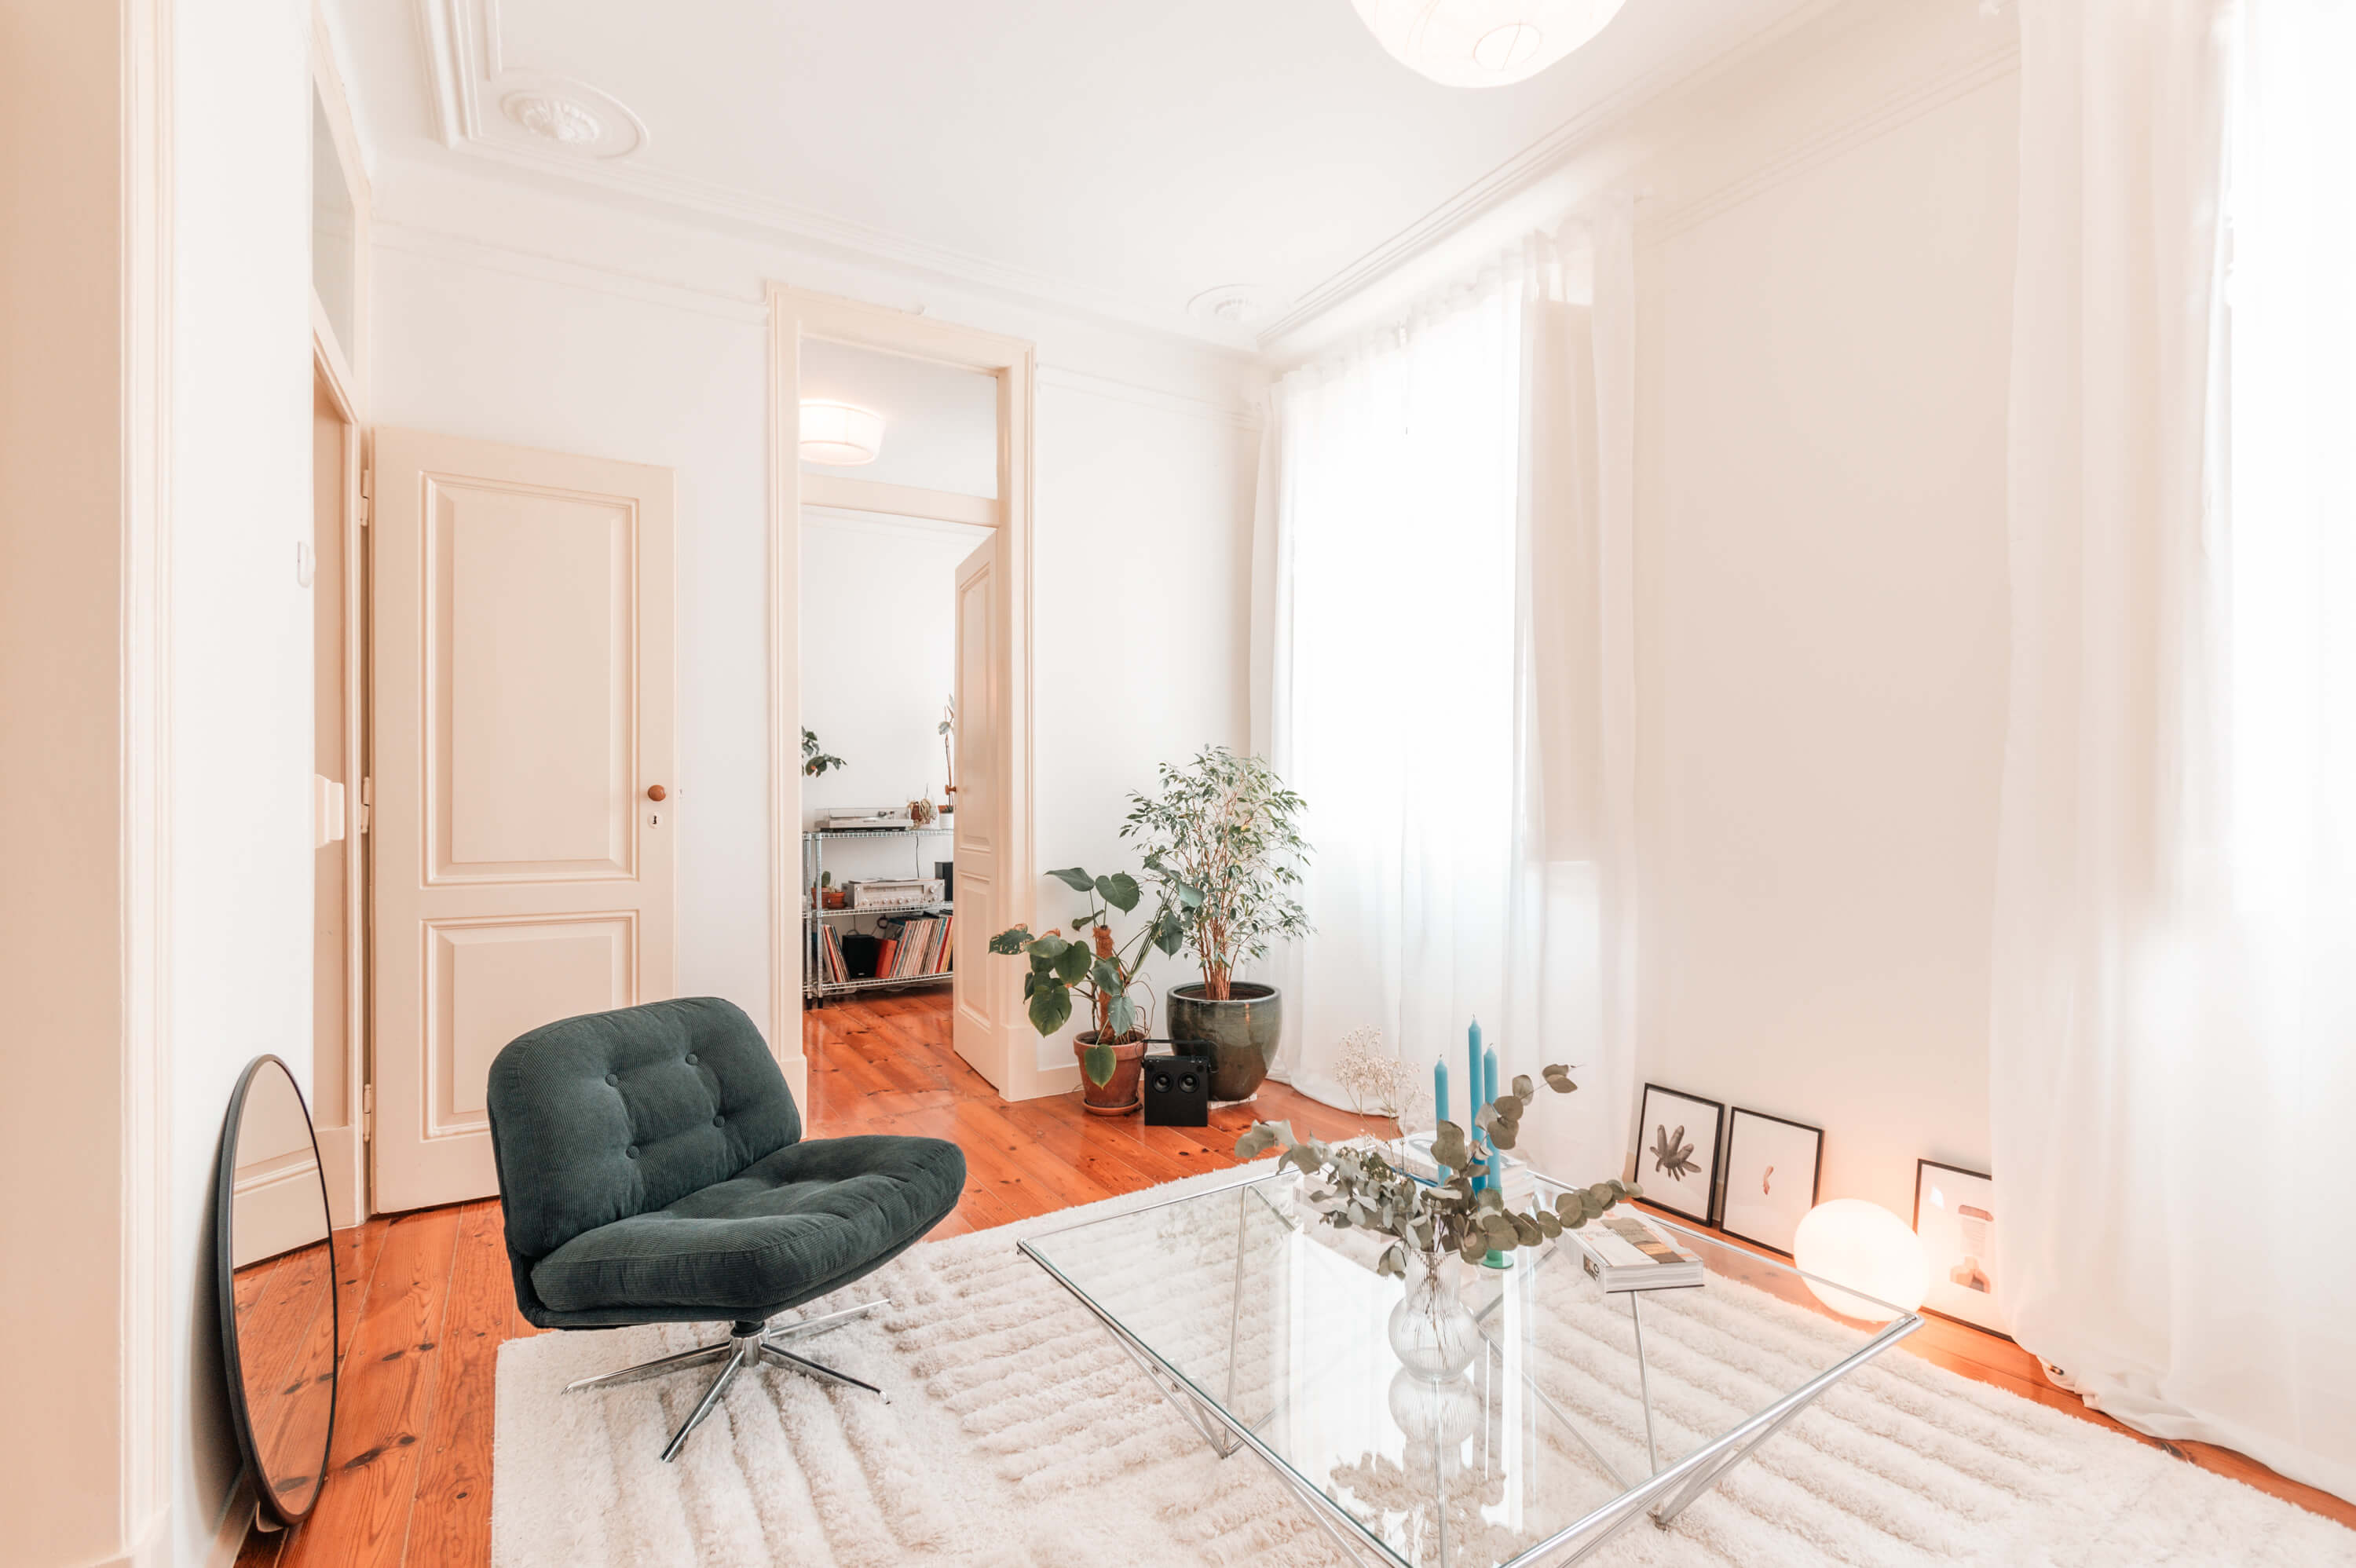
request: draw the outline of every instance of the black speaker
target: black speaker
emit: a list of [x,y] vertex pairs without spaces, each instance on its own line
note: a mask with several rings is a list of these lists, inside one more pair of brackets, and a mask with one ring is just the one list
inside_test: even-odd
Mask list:
[[1205,1056],[1147,1054],[1142,1060],[1143,1118],[1145,1125],[1197,1127],[1207,1125],[1212,1061]]

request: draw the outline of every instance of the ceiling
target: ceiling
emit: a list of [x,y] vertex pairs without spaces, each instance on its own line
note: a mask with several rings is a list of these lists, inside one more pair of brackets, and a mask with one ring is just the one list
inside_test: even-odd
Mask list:
[[[710,0],[656,7],[637,0],[335,0],[335,33],[372,163],[437,160],[528,179],[562,178],[764,229],[894,265],[1242,347],[1291,325],[1453,220],[1526,185],[1582,122],[1651,92],[1801,8],[1804,0],[1633,0],[1598,38],[1566,61],[1515,87],[1473,91],[1430,83],[1385,54],[1344,0]],[[1212,307],[1233,286],[1246,302],[1222,314]]]

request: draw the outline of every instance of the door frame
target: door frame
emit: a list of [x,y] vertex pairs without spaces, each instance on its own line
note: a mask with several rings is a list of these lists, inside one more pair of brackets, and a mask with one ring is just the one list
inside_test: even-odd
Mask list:
[[[803,476],[798,457],[799,344],[805,336],[908,357],[991,375],[998,382],[998,498],[982,516],[972,497],[958,498],[947,520],[985,522],[996,530],[1006,596],[1001,604],[1005,633],[1000,654],[1011,775],[1007,812],[1005,912],[1010,923],[1034,919],[1036,896],[1033,796],[1033,648],[1035,347],[1026,340],[773,282],[766,289],[770,318],[769,731],[770,735],[771,1045],[799,1103],[808,1104],[808,1067],[802,1046],[800,864],[801,796],[798,631],[801,509],[809,504],[920,516],[915,492],[843,475]],[[1068,1092],[1078,1083],[1076,1065],[1043,1069],[1026,1024],[1005,1005],[1014,987],[991,975],[985,994],[1007,1040],[1033,1047],[1009,1050],[1003,1062],[976,1064],[1006,1100]]]
[[[332,1105],[321,1096],[316,1040],[310,1085],[313,1115],[333,1218],[338,1228],[359,1224],[373,1212],[368,1096],[372,1086],[370,1033],[373,965],[369,963],[373,904],[368,845],[369,779],[369,581],[365,452],[360,407],[315,293],[313,347],[315,374],[327,388],[343,422],[342,592],[346,830],[341,848],[345,863],[347,988],[342,1093]],[[329,585],[315,581],[315,595]]]

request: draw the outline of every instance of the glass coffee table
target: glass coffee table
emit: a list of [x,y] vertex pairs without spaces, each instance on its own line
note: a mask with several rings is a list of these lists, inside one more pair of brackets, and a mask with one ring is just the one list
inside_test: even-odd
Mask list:
[[[1920,1317],[1892,1308],[1885,1325],[1866,1328],[1825,1310],[1796,1268],[1645,1212],[1706,1264],[1707,1284],[1696,1288],[1606,1296],[1587,1276],[1570,1240],[1516,1253],[1506,1270],[1460,1265],[1462,1296],[1483,1327],[1483,1354],[1454,1382],[1430,1383],[1399,1367],[1386,1329],[1403,1284],[1373,1272],[1381,1239],[1319,1223],[1297,1173],[1254,1179],[1028,1237],[1018,1245],[1087,1307],[1222,1458],[1248,1447],[1289,1484],[1350,1560],[1393,1568],[1494,1568],[1572,1563],[1642,1516],[1664,1527],[1833,1384],[1920,1328]],[[1564,1189],[1538,1178],[1541,1201]]]

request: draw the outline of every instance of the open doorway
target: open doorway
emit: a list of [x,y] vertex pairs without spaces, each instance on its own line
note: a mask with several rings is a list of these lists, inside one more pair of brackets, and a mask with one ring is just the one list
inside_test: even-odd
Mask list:
[[800,512],[799,652],[802,773],[803,997],[807,1007],[886,994],[901,999],[900,1020],[937,1040],[950,1038],[958,954],[956,886],[958,580],[968,559],[991,546],[995,528],[957,517],[976,501],[995,506],[998,491],[997,380],[979,371],[813,338],[802,346],[800,473],[813,490],[847,475],[864,486],[890,487],[892,513],[805,500]]
[[[956,1053],[1010,1101],[1066,1091],[1078,1082],[1076,1067],[1044,1064],[1008,965],[987,962],[988,935],[1033,917],[1030,705],[1031,345],[947,323],[773,285],[778,459],[771,553],[776,1046],[794,1091],[809,1103],[802,1009],[867,991],[946,995],[948,1037]],[[909,965],[942,966],[938,975],[894,973]]]

